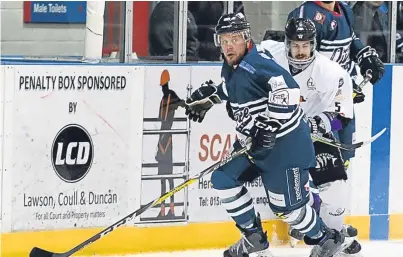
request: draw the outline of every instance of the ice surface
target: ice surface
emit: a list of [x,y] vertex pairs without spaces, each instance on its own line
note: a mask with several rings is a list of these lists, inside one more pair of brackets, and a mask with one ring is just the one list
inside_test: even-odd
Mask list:
[[[363,257],[403,257],[403,241],[374,241],[370,242],[368,241],[366,242],[361,242],[363,247],[362,252]],[[188,251],[165,253],[156,253],[142,254],[130,255],[133,257],[222,257],[223,250],[221,249],[219,250]],[[304,246],[297,246],[296,248],[280,247],[273,248],[272,251],[274,257],[308,257],[310,249]],[[131,257],[126,255],[125,257]]]

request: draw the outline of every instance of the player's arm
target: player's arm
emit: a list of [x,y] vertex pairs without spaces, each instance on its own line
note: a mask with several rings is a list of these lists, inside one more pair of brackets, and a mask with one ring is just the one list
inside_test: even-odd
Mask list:
[[270,60],[270,67],[266,67],[258,80],[261,88],[266,91],[268,95],[267,104],[267,111],[258,114],[254,121],[254,125],[251,130],[255,143],[252,143],[252,149],[269,148],[269,149],[274,147],[276,138],[286,134],[294,129],[303,115],[302,111],[299,107],[300,90],[298,85],[289,73],[272,60]]
[[330,70],[333,71],[328,74],[323,74],[324,79],[320,81],[328,81],[328,84],[324,86],[325,91],[321,96],[321,103],[318,103],[317,107],[325,109],[325,111],[313,117],[308,117],[308,122],[312,133],[328,134],[332,131],[339,131],[342,127],[342,121],[345,117],[351,119],[353,116],[353,99],[351,98],[352,92],[352,82],[347,71],[335,64]]
[[384,65],[380,59],[375,49],[369,46],[364,46],[360,39],[356,35],[353,30],[352,25],[354,22],[354,16],[351,7],[346,4],[340,4],[344,9],[346,14],[346,18],[348,19],[352,33],[352,42],[350,48],[350,54],[353,61],[357,63],[360,68],[360,72],[362,76],[366,75],[369,70],[372,76],[370,81],[373,85],[380,80],[383,76],[384,72]]
[[343,69],[338,69],[334,68],[334,83],[339,85],[337,92],[334,98],[334,105],[329,107],[329,112],[334,107],[334,112],[338,114],[338,116],[350,119],[354,118],[353,117],[353,111],[354,105],[353,100],[351,97],[353,94],[353,88],[352,81],[349,74]]

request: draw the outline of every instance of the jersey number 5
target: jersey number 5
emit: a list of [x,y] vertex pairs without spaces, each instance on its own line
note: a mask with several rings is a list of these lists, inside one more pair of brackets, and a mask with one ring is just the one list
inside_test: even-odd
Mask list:
[[335,102],[335,112],[338,112],[338,114],[341,110],[340,102]]

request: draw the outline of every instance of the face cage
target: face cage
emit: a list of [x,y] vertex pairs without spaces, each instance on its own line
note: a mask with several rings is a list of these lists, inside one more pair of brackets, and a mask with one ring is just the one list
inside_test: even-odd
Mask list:
[[305,60],[301,60],[293,58],[291,54],[291,44],[293,40],[286,38],[285,41],[285,47],[286,55],[290,65],[297,69],[304,69],[311,64],[311,62],[315,59],[316,55],[315,56],[316,44],[316,39],[310,40],[310,56],[309,58]]
[[242,30],[230,32],[226,32],[219,34],[215,33],[214,36],[214,42],[216,47],[220,47],[221,49],[221,45],[220,36],[224,34],[241,34],[245,41],[250,40],[251,38],[251,34],[249,29],[245,29],[247,30]]

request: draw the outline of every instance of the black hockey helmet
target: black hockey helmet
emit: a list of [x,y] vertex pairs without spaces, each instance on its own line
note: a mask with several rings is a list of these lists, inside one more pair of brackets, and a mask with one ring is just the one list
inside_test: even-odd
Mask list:
[[251,37],[250,28],[250,24],[242,13],[228,13],[230,14],[225,14],[220,17],[215,28],[214,40],[217,47],[221,47],[220,40],[220,35],[222,34],[233,33],[242,33],[243,36],[245,40],[249,40]]
[[[285,46],[287,54],[287,57],[291,65],[298,69],[303,69],[307,66],[313,61],[315,57],[316,41],[316,28],[314,23],[310,19],[302,18],[291,18],[287,23],[285,29]],[[292,41],[310,41],[310,57],[305,60],[299,60],[292,57],[291,52],[291,45]]]

